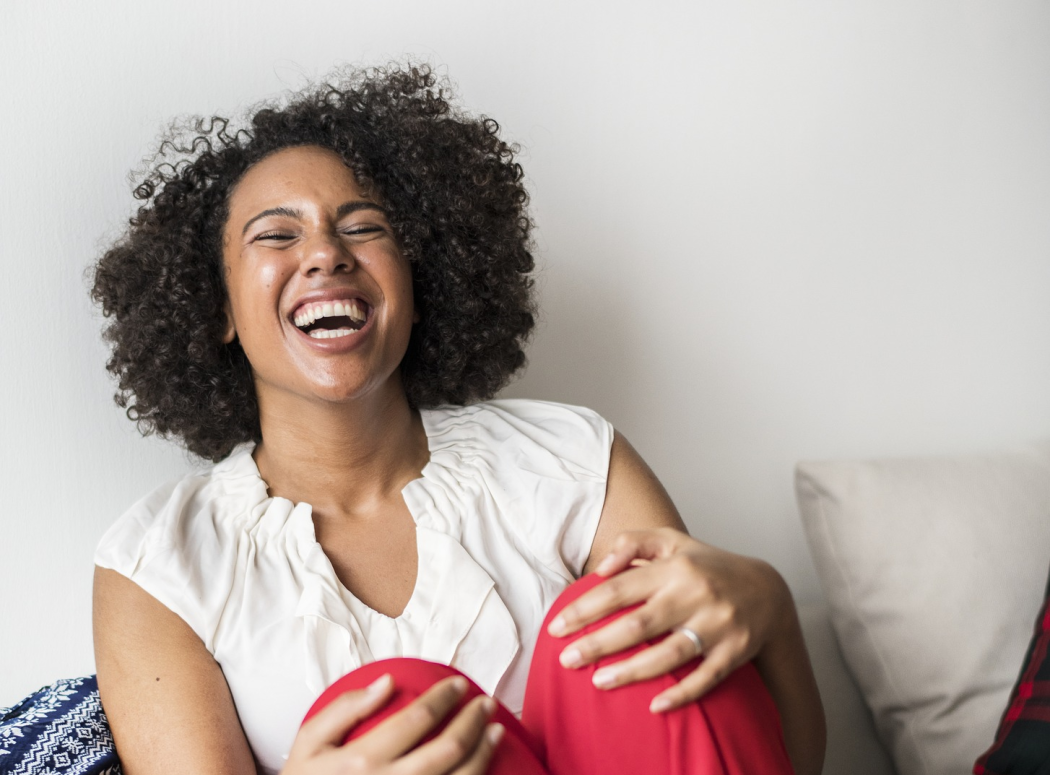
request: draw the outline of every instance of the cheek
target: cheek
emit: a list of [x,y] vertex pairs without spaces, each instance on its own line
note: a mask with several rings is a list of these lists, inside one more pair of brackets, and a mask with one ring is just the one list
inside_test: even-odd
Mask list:
[[253,333],[267,326],[277,306],[276,294],[281,286],[282,279],[280,267],[272,263],[259,263],[252,266],[250,272],[243,266],[236,266],[227,273],[228,303],[231,310],[234,325],[243,344],[252,338]]
[[412,275],[411,268],[406,259],[399,257],[400,264],[397,270],[397,283],[399,290],[399,302],[412,305],[414,296]]
[[279,280],[279,269],[273,264],[264,264],[256,274],[256,280],[264,290],[270,291]]
[[252,312],[260,309],[261,301],[270,300],[285,281],[286,272],[278,262],[251,262],[250,270],[247,266],[239,266],[228,274],[228,285],[230,297],[235,300],[235,305],[243,308],[242,312]]

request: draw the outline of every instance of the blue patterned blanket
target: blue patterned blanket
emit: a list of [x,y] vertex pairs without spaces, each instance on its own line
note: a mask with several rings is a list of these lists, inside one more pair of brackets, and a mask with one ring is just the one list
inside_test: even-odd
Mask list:
[[121,770],[107,721],[101,706],[95,676],[61,680],[36,692],[10,708],[0,708],[0,775],[119,775]]

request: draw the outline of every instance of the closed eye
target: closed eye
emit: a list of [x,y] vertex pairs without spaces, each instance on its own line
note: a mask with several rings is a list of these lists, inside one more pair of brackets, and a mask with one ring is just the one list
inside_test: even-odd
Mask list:
[[344,228],[339,230],[339,234],[349,243],[363,243],[381,239],[390,232],[381,225],[371,224],[369,225],[362,225]]
[[[374,225],[360,226],[340,230],[341,234],[350,237],[379,233],[387,231],[382,226]],[[297,235],[278,231],[272,231],[270,232],[265,232],[255,237],[253,241],[276,241],[280,242],[294,240]]]

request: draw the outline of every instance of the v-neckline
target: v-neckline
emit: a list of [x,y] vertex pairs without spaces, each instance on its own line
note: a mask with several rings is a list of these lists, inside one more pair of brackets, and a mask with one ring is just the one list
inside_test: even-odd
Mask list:
[[366,604],[343,583],[323,547],[317,539],[312,504],[305,501],[296,503],[287,498],[269,495],[269,487],[259,470],[253,455],[255,444],[253,443],[244,450],[253,476],[257,479],[271,502],[288,504],[289,519],[296,531],[306,543],[309,552],[318,555],[317,559],[353,615],[360,613],[375,621],[396,625],[416,618],[415,609],[420,608],[424,578],[429,570],[433,570],[432,563],[424,561],[424,554],[429,548],[425,538],[427,531],[420,531],[420,517],[412,508],[411,499],[405,495],[411,489],[424,486],[433,463],[433,436],[428,417],[428,410],[420,409],[420,416],[428,446],[428,460],[421,470],[419,476],[408,481],[399,491],[403,502],[413,522],[415,529],[417,563],[415,581],[409,598],[402,610],[397,616],[392,617],[377,610]]

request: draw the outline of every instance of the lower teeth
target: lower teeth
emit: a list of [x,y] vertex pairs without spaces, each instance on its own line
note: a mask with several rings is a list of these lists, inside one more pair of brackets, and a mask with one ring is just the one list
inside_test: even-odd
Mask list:
[[322,339],[331,338],[337,338],[349,335],[355,332],[351,329],[338,329],[334,330],[322,329],[315,329],[317,330],[310,331],[308,335],[312,338]]

